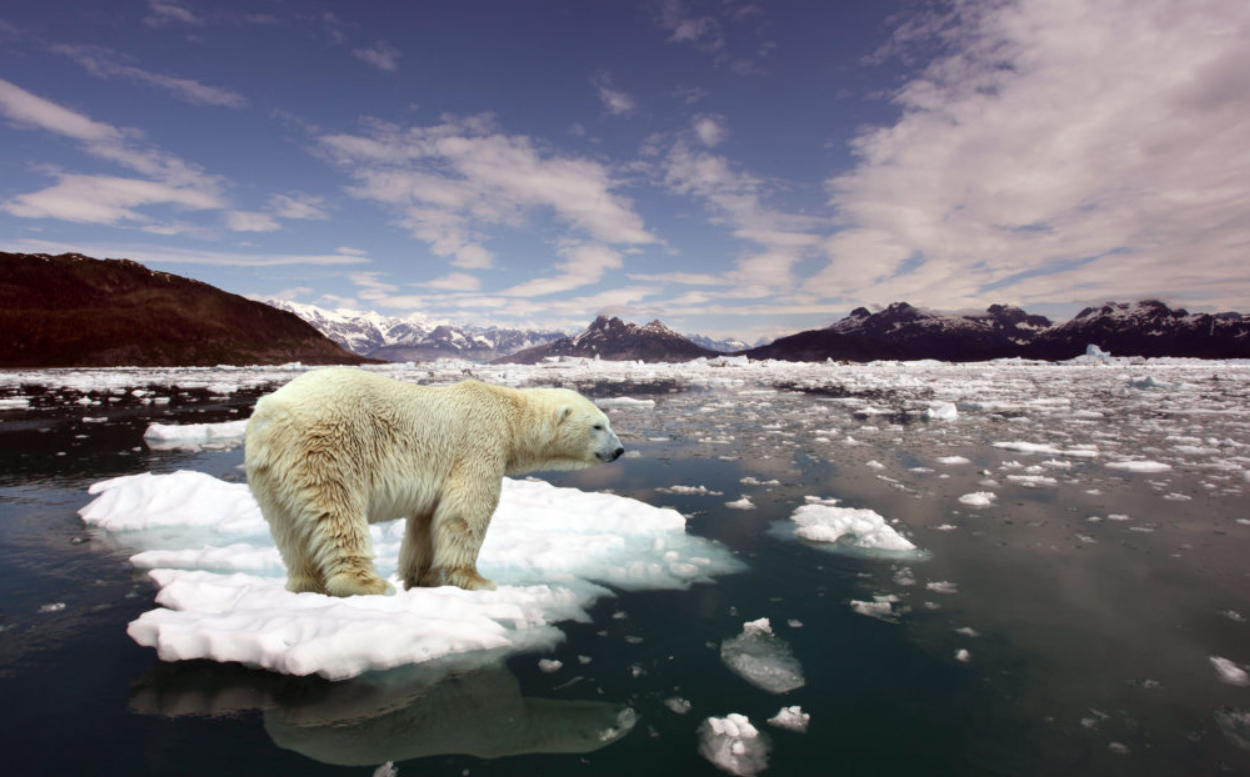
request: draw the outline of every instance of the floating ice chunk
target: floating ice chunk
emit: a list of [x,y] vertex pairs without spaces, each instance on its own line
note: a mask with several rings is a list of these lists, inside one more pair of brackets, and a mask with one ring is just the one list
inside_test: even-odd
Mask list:
[[[722,547],[685,533],[682,514],[611,494],[556,487],[543,481],[504,480],[501,500],[479,558],[479,567],[501,586],[496,592],[469,592],[449,587],[400,591],[394,596],[336,598],[287,592],[269,532],[246,485],[224,482],[201,473],[180,472],[166,475],[141,474],[98,483],[89,490],[97,497],[79,512],[86,523],[116,533],[120,542],[144,551],[132,558],[136,566],[152,569],[160,607],[132,622],[127,632],[140,644],[156,648],[162,660],[203,659],[240,662],[287,674],[317,674],[332,679],[474,651],[549,650],[561,637],[557,622],[589,619],[587,609],[597,598],[611,594],[598,581],[629,590],[684,587],[742,567]],[[384,577],[395,570],[405,523],[397,521],[370,527],[377,565]]]
[[970,652],[966,649],[961,648],[956,651],[955,656],[956,660],[962,663],[968,663],[971,659]]
[[29,399],[22,397],[6,397],[0,399],[0,411],[9,410],[24,410],[29,408]]
[[1152,473],[1163,472],[1171,470],[1172,466],[1168,464],[1151,460],[1127,460],[1125,461],[1115,461],[1106,463],[1107,468],[1143,473]]
[[926,420],[937,421],[953,421],[958,419],[958,411],[955,404],[950,402],[938,401],[930,403],[928,408],[924,412],[923,416]]
[[1089,357],[1104,359],[1109,359],[1112,355],[1107,351],[1103,350],[1098,344],[1088,344],[1086,350],[1085,355]]
[[945,465],[958,465],[969,464],[972,462],[965,457],[956,455],[954,456],[946,456],[937,458],[938,463]]
[[1007,480],[1022,486],[1032,488],[1044,486],[1055,486],[1059,482],[1054,478],[1041,475],[1029,474],[1031,475],[1008,475]]
[[654,408],[656,404],[654,400],[646,399],[636,399],[628,397],[619,397],[615,398],[608,398],[598,399],[593,402],[602,409],[627,408]]
[[1182,382],[1170,383],[1166,381],[1162,381],[1152,376],[1147,376],[1144,378],[1128,380],[1128,387],[1141,390],[1182,390],[1196,388],[1195,385]]
[[712,491],[702,485],[697,486],[676,485],[669,487],[660,487],[656,489],[657,492],[684,495],[722,495],[724,492]]
[[1226,707],[1214,711],[1214,717],[1218,726],[1228,739],[1241,748],[1250,750],[1250,712],[1236,708]]
[[946,594],[951,594],[958,593],[958,589],[957,584],[949,581],[933,581],[926,584],[926,589],[939,593]]
[[553,673],[559,670],[563,667],[563,662],[553,659],[548,659],[544,658],[538,660],[538,668],[545,673]]
[[842,544],[857,548],[887,551],[916,551],[916,546],[888,525],[883,517],[870,509],[840,507],[828,504],[806,504],[797,508],[790,519],[799,526],[793,531],[797,536],[813,542]]
[[219,423],[183,424],[174,425],[155,423],[150,424],[144,434],[144,439],[149,448],[156,450],[198,450],[208,447],[231,447],[242,443],[246,431],[247,419]]
[[389,761],[377,767],[374,771],[372,777],[398,777],[399,771],[394,765],[393,761]]
[[1211,655],[1210,662],[1223,682],[1237,686],[1245,686],[1250,685],[1250,674],[1231,660]]
[[963,504],[975,507],[988,507],[997,499],[997,495],[992,492],[972,492],[974,493],[965,494],[959,497],[958,501]]
[[858,614],[883,620],[894,622],[896,616],[906,613],[906,608],[895,609],[895,605],[901,600],[896,595],[875,595],[872,601],[860,600],[850,600],[849,605]]
[[1001,441],[992,443],[994,447],[1021,452],[1084,458],[1095,458],[1099,456],[1099,451],[1092,445],[1073,446],[1066,449],[1061,449],[1049,444],[1020,441]]
[[749,495],[744,494],[736,501],[725,503],[727,507],[740,510],[751,510],[756,508]]
[[803,711],[801,707],[796,705],[782,708],[771,718],[766,721],[769,725],[801,733],[806,733],[811,718],[810,714]]
[[741,777],[751,777],[768,767],[769,744],[767,739],[743,714],[731,713],[724,718],[710,717],[704,720],[698,731],[700,739],[699,750],[700,754],[719,768],[731,774]]
[[664,701],[665,706],[672,711],[677,714],[683,715],[688,713],[692,707],[691,702],[681,697],[672,697]]
[[753,685],[774,694],[782,694],[803,686],[805,682],[800,664],[792,654],[787,643],[773,634],[767,617],[758,620],[745,623],[742,634],[721,644],[721,659],[726,666]]

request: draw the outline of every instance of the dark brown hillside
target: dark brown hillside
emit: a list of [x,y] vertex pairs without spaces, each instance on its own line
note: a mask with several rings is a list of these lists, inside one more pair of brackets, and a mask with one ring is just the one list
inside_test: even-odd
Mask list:
[[339,347],[294,315],[185,277],[155,271],[130,260],[99,260],[75,254],[56,255],[0,253],[0,367],[177,366],[199,366],[283,363],[297,361],[312,364],[346,363],[356,364],[368,361]]

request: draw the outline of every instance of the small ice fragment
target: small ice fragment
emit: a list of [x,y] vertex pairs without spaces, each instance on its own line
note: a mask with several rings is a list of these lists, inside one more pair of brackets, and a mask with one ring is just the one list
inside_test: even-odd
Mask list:
[[914,551],[917,547],[888,525],[883,517],[870,509],[847,508],[818,504],[806,504],[797,508],[790,518],[799,526],[793,531],[797,536],[815,542],[844,544],[859,548],[892,551]]
[[931,581],[926,584],[926,589],[939,593],[946,594],[951,594],[958,593],[958,589],[957,584],[949,581]]
[[957,633],[972,638],[980,637],[980,633],[970,627],[962,627],[954,630]]
[[945,465],[962,465],[971,463],[970,460],[962,456],[954,455],[956,456],[946,456],[937,458],[938,463]]
[[1250,685],[1250,675],[1245,670],[1229,659],[1215,656],[1211,656],[1209,660],[1223,682],[1237,686],[1245,686]]
[[956,660],[963,663],[966,663],[970,661],[970,652],[966,649],[961,648],[956,651],[955,656]]
[[399,770],[394,766],[393,762],[389,761],[377,767],[373,773],[372,777],[397,777]]
[[803,623],[796,619],[791,619],[787,621],[787,625],[792,628],[803,628]]
[[958,419],[958,411],[956,407],[953,403],[941,401],[936,401],[930,403],[928,408],[924,412],[923,416],[926,420],[937,421],[953,421]]
[[769,745],[767,739],[750,722],[746,716],[736,713],[731,713],[723,718],[709,717],[703,721],[698,731],[700,739],[699,750],[700,754],[719,768],[731,774],[741,777],[750,777],[767,768],[768,764]]
[[725,665],[748,682],[770,693],[781,694],[802,687],[805,683],[801,666],[785,641],[773,634],[767,618],[744,623],[743,633],[722,643],[720,652],[721,658]]
[[553,673],[562,668],[563,664],[561,661],[552,659],[544,659],[546,658],[538,660],[538,668],[545,673]]
[[740,499],[732,502],[727,502],[725,506],[733,509],[746,510],[756,509],[749,496],[744,494]]
[[958,501],[963,504],[975,507],[985,507],[989,506],[997,499],[997,495],[993,492],[972,492],[959,497]]
[[1149,460],[1128,460],[1126,461],[1115,461],[1106,463],[1107,468],[1143,473],[1152,473],[1168,471],[1172,469],[1171,465],[1165,463]]
[[1250,713],[1245,710],[1231,707],[1225,707],[1214,711],[1214,717],[1218,726],[1228,739],[1241,748],[1250,750]]
[[806,733],[811,718],[810,714],[803,712],[802,708],[796,705],[782,708],[771,718],[766,721],[771,725],[800,733]]
[[691,702],[681,697],[671,697],[663,702],[674,713],[682,715],[686,714],[691,710],[692,706]]
[[1130,751],[1128,747],[1122,743],[1116,742],[1111,742],[1108,746],[1108,748],[1111,752],[1123,755],[1127,755]]
[[63,602],[56,602],[43,605],[39,608],[38,613],[45,614],[59,612],[65,610],[67,605]]

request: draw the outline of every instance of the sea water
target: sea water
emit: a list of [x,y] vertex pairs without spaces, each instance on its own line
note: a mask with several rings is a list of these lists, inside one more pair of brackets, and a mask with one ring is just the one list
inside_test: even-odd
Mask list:
[[[614,464],[572,473],[539,473],[549,483],[680,513],[691,550],[666,560],[680,573],[693,555],[710,566],[687,584],[623,586],[609,571],[579,573],[600,590],[551,623],[543,640],[462,652],[336,681],[204,659],[166,662],[127,635],[128,625],[161,608],[152,576],[135,565],[134,535],[88,526],[78,512],[94,501],[91,486],[122,476],[195,471],[228,485],[244,483],[238,440],[228,435],[259,397],[304,368],[0,372],[0,717],[12,773],[371,774],[388,764],[400,774],[577,774],[694,773],[1161,774],[1250,771],[1250,585],[1249,572],[1250,367],[1234,363],[1102,360],[1097,364],[881,364],[864,366],[709,363],[671,367],[576,362],[517,369],[447,364],[386,370],[412,382],[447,383],[466,372],[508,385],[568,385],[603,401],[630,454]],[[744,657],[791,682],[754,682],[740,670]],[[210,657],[224,647],[220,631],[190,631]],[[666,558],[654,537],[619,559]],[[187,433],[150,433],[152,424],[187,426]]]

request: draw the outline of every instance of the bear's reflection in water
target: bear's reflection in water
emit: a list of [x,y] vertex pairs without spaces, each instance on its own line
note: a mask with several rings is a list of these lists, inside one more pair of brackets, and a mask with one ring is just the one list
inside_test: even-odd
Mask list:
[[516,677],[502,665],[450,672],[408,667],[375,676],[339,682],[292,677],[210,662],[181,662],[158,665],[132,687],[131,709],[140,713],[173,717],[188,715],[232,715],[255,709],[264,710],[264,727],[276,745],[331,765],[361,766],[433,756],[461,754],[487,759],[531,753],[589,753],[627,736],[637,720],[634,711],[626,705],[594,701],[567,701],[522,697]]

